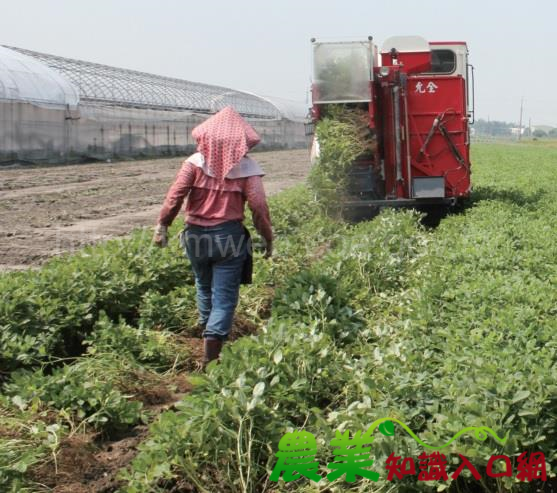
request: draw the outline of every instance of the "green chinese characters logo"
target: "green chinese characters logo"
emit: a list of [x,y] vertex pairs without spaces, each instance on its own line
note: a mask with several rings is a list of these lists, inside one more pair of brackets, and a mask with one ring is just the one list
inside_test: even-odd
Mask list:
[[[473,434],[478,441],[485,441],[489,435],[500,444],[505,444],[508,438],[508,434],[501,439],[490,427],[467,427],[457,433],[445,443],[439,446],[432,446],[422,441],[405,423],[393,418],[383,418],[376,420],[365,432],[357,431],[352,437],[348,430],[343,433],[337,430],[330,444],[333,448],[334,460],[326,465],[331,472],[326,476],[329,481],[334,481],[344,476],[346,481],[352,483],[360,477],[368,479],[375,482],[379,480],[380,474],[369,469],[375,461],[371,458],[371,445],[373,441],[373,435],[376,429],[385,436],[395,436],[395,422],[403,429],[418,443],[426,449],[437,451],[447,447],[464,434]],[[278,482],[280,477],[287,483],[305,477],[314,482],[319,482],[323,478],[318,474],[319,464],[316,459],[317,451],[317,444],[315,436],[311,433],[306,431],[297,431],[283,435],[278,445],[279,450],[275,455],[278,459],[270,477],[271,481]]]

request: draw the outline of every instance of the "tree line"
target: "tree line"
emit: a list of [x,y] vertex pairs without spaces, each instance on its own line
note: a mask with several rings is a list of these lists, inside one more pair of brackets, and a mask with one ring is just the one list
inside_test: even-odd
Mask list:
[[[516,134],[519,125],[515,123],[493,120],[478,119],[474,124],[474,127],[476,135],[484,135],[498,137],[510,137]],[[530,127],[524,127],[523,137],[548,138],[557,138],[557,128],[553,128],[548,131],[533,127],[532,131]]]

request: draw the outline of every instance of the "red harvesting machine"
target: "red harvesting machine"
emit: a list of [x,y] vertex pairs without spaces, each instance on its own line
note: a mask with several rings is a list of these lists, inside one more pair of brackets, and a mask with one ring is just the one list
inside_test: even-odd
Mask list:
[[[312,121],[316,123],[327,114],[329,105],[340,105],[344,108],[356,108],[362,113],[376,144],[371,151],[354,163],[350,175],[347,201],[344,205],[354,211],[360,217],[381,206],[410,206],[433,212],[457,205],[469,196],[471,188],[470,175],[470,126],[474,117],[474,99],[473,68],[468,62],[468,50],[465,42],[429,42],[418,36],[391,37],[383,45],[380,56],[371,36],[365,41],[335,42],[321,42],[313,39]],[[319,154],[319,143],[314,136],[312,158]]]

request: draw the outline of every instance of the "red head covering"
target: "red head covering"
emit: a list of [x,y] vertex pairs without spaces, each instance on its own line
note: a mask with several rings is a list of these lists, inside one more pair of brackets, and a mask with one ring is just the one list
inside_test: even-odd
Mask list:
[[258,134],[232,107],[226,107],[193,129],[192,134],[198,145],[197,149],[203,156],[210,172],[217,180],[222,181],[230,171],[247,153],[253,147],[260,141]]

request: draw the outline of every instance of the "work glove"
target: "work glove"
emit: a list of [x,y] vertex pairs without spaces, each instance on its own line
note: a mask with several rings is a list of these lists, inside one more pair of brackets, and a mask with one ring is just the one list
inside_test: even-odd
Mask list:
[[165,225],[157,224],[154,231],[153,242],[156,246],[163,248],[167,246],[168,243],[167,228]]
[[264,257],[265,259],[269,259],[272,256],[273,252],[273,243],[268,241],[265,242],[264,251]]

